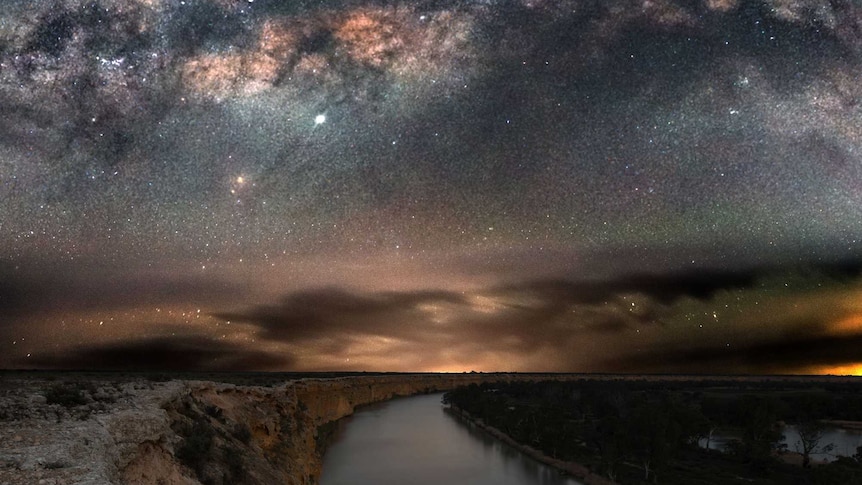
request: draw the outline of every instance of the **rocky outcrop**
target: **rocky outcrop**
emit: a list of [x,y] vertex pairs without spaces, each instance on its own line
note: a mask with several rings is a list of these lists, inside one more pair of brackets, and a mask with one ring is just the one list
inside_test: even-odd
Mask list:
[[458,386],[484,382],[540,379],[550,376],[514,374],[401,374],[393,375],[293,380],[274,387],[240,386],[202,381],[67,382],[59,383],[37,379],[3,380],[0,399],[0,484],[199,484],[281,483],[295,485],[315,484],[319,481],[322,459],[320,428],[354,412],[356,407],[400,396],[451,389]]
[[0,484],[86,484],[99,485],[119,482],[122,470],[135,460],[140,448],[152,443],[168,449],[176,440],[170,428],[167,413],[160,405],[171,397],[184,393],[188,388],[183,382],[169,382],[156,385],[145,382],[99,382],[81,381],[72,383],[45,379],[9,379],[4,376],[0,388]]

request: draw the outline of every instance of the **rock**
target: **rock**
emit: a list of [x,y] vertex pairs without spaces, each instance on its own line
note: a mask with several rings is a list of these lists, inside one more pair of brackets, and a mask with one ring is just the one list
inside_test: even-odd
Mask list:
[[110,414],[97,419],[107,430],[116,445],[119,458],[117,466],[121,469],[127,466],[134,458],[140,444],[150,442],[155,443],[163,441],[169,435],[174,435],[170,427],[170,421],[165,409],[158,409],[130,410]]
[[165,449],[151,443],[145,443],[139,447],[134,458],[122,471],[122,483],[129,485],[145,485],[155,483],[169,485],[191,485],[199,483],[192,478],[183,474],[183,468],[177,463],[175,458]]

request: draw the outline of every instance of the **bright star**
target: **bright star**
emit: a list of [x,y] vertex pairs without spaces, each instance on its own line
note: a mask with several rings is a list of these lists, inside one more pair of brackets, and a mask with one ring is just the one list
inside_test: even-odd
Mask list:
[[326,119],[326,116],[323,114],[319,114],[315,117],[314,121],[315,125],[319,125],[325,123]]

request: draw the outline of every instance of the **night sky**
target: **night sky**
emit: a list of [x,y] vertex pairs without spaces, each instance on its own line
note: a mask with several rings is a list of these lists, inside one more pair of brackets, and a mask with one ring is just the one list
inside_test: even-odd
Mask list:
[[532,371],[744,373],[862,373],[862,4],[855,0],[98,0],[4,0],[0,9],[0,368],[179,370]]

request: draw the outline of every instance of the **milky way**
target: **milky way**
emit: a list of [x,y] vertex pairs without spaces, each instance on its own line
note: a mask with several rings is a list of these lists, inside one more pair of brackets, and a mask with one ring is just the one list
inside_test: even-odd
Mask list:
[[0,14],[0,367],[262,370],[529,370],[659,372],[859,372],[862,361],[854,352],[862,338],[862,9],[852,0],[465,0],[389,1],[161,0],[43,1],[8,0]]

